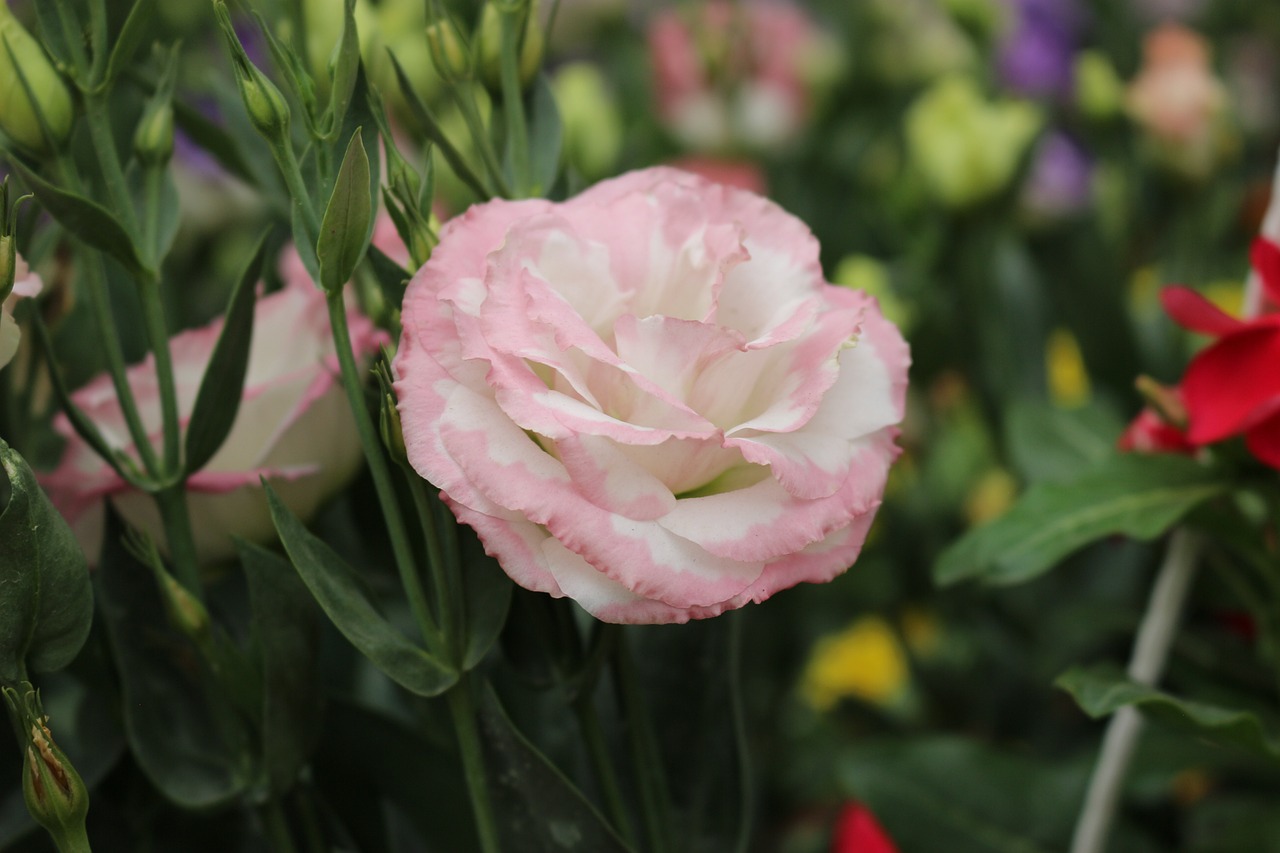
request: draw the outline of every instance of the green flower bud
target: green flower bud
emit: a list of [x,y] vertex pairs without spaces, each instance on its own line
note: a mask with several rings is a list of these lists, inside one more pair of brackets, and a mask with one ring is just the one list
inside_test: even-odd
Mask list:
[[382,396],[382,404],[380,410],[380,432],[382,440],[392,460],[403,467],[409,467],[401,422],[395,399],[391,392],[384,392]]
[[89,805],[88,792],[78,772],[53,740],[47,717],[42,712],[38,695],[25,681],[21,686],[22,692],[6,686],[3,692],[17,730],[25,742],[22,783],[24,799],[31,816],[49,832],[58,849],[89,849],[85,829],[85,820]]
[[172,156],[174,144],[174,110],[168,101],[152,105],[144,114],[136,129],[133,142],[134,151],[140,162],[145,166],[164,166]]
[[452,20],[446,16],[426,26],[426,35],[432,61],[440,77],[447,82],[457,82],[470,79],[471,73],[471,61],[468,47],[465,40]]
[[1110,60],[1100,52],[1093,50],[1086,50],[1077,55],[1074,67],[1074,85],[1077,103],[1082,113],[1095,120],[1104,120],[1119,115],[1124,105],[1124,86]]
[[215,4],[215,11],[230,52],[238,88],[252,124],[271,144],[286,144],[289,137],[290,112],[288,103],[280,91],[265,74],[252,63],[236,35],[224,2],[219,0]]
[[4,302],[13,291],[16,275],[16,243],[13,234],[1,234],[0,239],[0,303]]
[[14,142],[35,153],[44,153],[63,144],[69,135],[73,116],[73,107],[70,95],[61,77],[50,62],[44,50],[14,17],[7,4],[0,4],[0,127]]
[[[494,91],[501,88],[502,32],[504,15],[521,15],[520,10],[502,11],[494,3],[487,3],[483,9],[479,27],[478,47],[480,54],[480,69],[483,83]],[[544,47],[544,35],[538,21],[535,6],[531,3],[526,13],[529,17],[523,33],[523,40],[520,46],[518,68],[520,85],[523,89],[532,82],[541,64]]]
[[551,84],[563,125],[563,146],[566,159],[588,179],[597,179],[610,173],[621,150],[623,131],[619,110],[602,74],[596,66],[587,62],[573,62],[561,66],[556,72]]

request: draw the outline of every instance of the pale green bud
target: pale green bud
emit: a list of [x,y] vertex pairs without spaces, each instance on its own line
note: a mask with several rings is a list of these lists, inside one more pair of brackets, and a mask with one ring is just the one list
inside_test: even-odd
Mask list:
[[22,779],[24,801],[32,817],[48,831],[58,849],[89,849],[84,829],[89,805],[88,792],[79,774],[53,739],[38,696],[29,683],[23,682],[18,689],[4,687],[3,692],[16,728],[25,742]]
[[395,399],[392,393],[386,391],[382,396],[382,404],[380,410],[380,432],[382,440],[392,460],[403,467],[409,467],[401,422]]
[[[496,92],[501,86],[501,73],[503,16],[508,14],[519,15],[519,12],[504,12],[492,3],[487,3],[483,9],[480,22],[478,42],[480,55],[480,70],[483,83]],[[528,22],[524,27],[523,40],[520,46],[518,69],[520,85],[523,89],[532,82],[541,64],[544,47],[544,35],[538,20],[535,7],[530,3]]]
[[426,35],[431,58],[440,77],[447,82],[457,82],[470,79],[471,73],[471,61],[468,47],[465,40],[451,19],[444,17],[426,26]]
[[71,97],[61,77],[50,62],[44,50],[16,19],[6,4],[0,4],[0,127],[12,140],[32,152],[43,153],[62,145],[70,134],[73,112]]
[[287,144],[289,136],[290,112],[288,102],[280,91],[265,74],[252,63],[236,35],[224,2],[219,0],[215,4],[215,11],[230,52],[238,88],[252,124],[272,144]]
[[174,111],[171,103],[167,101],[153,104],[144,114],[136,129],[133,142],[134,151],[140,162],[146,166],[162,166],[168,162],[172,155],[174,144]]
[[573,62],[561,66],[556,72],[551,84],[563,125],[563,148],[566,159],[586,178],[596,179],[611,173],[622,147],[623,129],[618,107],[599,68],[588,62]]
[[1104,120],[1119,115],[1124,105],[1124,86],[1110,60],[1097,50],[1085,50],[1077,55],[1074,68],[1074,85],[1077,104],[1084,115],[1096,120]]

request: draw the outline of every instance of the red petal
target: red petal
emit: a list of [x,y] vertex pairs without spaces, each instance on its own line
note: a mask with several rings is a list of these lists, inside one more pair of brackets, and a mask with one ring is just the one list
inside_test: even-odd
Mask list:
[[1219,340],[1199,353],[1190,364],[1181,387],[1189,416],[1188,438],[1194,445],[1206,444],[1244,432],[1272,414],[1280,404],[1280,336],[1280,326],[1273,324],[1254,324]]
[[1231,333],[1244,326],[1244,322],[1227,314],[1197,292],[1187,287],[1166,287],[1161,292],[1161,299],[1166,311],[1173,320],[1186,329],[1217,337]]
[[1246,444],[1251,453],[1266,465],[1280,470],[1280,417],[1272,416],[1259,423],[1246,432]]
[[1251,261],[1253,268],[1261,279],[1265,293],[1273,303],[1280,304],[1280,246],[1263,237],[1259,237],[1253,242],[1251,250]]
[[1191,453],[1194,449],[1181,429],[1162,420],[1158,414],[1149,407],[1141,411],[1123,432],[1117,443],[1117,449],[1126,452],[1156,453],[1160,452]]
[[870,811],[859,803],[849,803],[841,812],[837,820],[831,853],[897,853],[897,848]]

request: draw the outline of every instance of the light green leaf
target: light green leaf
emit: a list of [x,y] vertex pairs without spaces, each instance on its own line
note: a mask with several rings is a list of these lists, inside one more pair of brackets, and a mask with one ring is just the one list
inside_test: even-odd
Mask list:
[[972,578],[995,584],[1013,584],[1033,579],[1079,548],[1102,537],[1119,534],[1148,541],[1162,534],[1199,504],[1226,491],[1230,484],[1222,475],[1187,458],[1170,455],[1114,454],[1070,483],[1034,485],[1005,515],[966,534],[941,555],[934,572],[936,582],[945,585]]
[[350,140],[322,221],[320,234],[316,246],[316,254],[319,264],[320,285],[328,292],[339,292],[351,277],[367,246],[373,215],[373,209],[370,188],[370,166],[360,130],[358,128]]

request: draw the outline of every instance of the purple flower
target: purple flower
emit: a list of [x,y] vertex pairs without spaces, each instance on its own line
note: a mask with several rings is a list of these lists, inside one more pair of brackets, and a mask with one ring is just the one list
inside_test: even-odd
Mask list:
[[1022,206],[1032,215],[1041,218],[1056,219],[1076,212],[1088,202],[1091,182],[1092,163],[1080,145],[1063,131],[1052,131],[1043,138],[1037,147],[1022,194]]
[[999,74],[1006,86],[1014,92],[1037,97],[1066,98],[1071,94],[1074,58],[1083,21],[1083,13],[1075,0],[1013,0],[1016,23],[1000,48],[998,59]]

